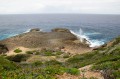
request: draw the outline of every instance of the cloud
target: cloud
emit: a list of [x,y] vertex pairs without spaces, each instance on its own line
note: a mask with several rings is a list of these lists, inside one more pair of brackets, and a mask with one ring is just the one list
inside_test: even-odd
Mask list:
[[30,14],[35,13],[86,13],[103,14],[120,14],[120,0],[0,0],[0,14],[23,14],[32,13]]

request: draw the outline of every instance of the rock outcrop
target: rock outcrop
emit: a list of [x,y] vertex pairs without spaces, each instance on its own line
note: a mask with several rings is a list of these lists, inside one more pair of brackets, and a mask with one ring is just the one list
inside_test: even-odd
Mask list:
[[74,41],[79,41],[76,36],[71,33],[68,29],[60,28],[55,28],[57,29],[53,29],[52,32],[42,32],[38,29],[33,29],[29,31],[31,32],[21,34],[7,39],[0,41],[0,44],[6,45],[9,50],[11,50],[17,47],[33,48],[43,49],[42,48],[57,50],[55,49],[57,48],[64,47],[64,50],[67,52],[78,53],[82,53],[87,52],[91,50],[88,46],[88,45],[85,44],[80,42],[76,42]]
[[39,32],[41,30],[38,28],[33,28],[35,29],[31,29],[30,32]]
[[63,28],[56,28],[51,30],[53,31],[51,32],[66,32],[70,33],[70,30]]
[[8,52],[9,51],[7,47],[4,45],[0,44],[0,54],[3,54]]

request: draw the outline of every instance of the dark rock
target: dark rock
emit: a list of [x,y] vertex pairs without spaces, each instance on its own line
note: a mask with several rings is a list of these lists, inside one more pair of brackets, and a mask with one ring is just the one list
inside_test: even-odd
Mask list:
[[31,29],[30,32],[39,32],[41,30],[38,28],[33,28],[35,29]]
[[0,54],[3,54],[8,52],[9,51],[7,47],[4,45],[0,44]]

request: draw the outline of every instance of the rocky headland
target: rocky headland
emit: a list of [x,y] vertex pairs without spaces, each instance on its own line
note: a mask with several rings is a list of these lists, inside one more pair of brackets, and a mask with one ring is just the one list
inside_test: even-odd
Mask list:
[[74,35],[67,29],[63,28],[56,28],[51,30],[51,32],[44,32],[40,31],[40,29],[38,28],[34,28],[36,29],[31,29],[29,32],[25,33],[9,38],[0,41],[0,50],[1,54],[2,52],[4,53],[8,52],[9,53],[14,52],[12,51],[18,48],[22,48],[21,49],[26,51],[29,50],[35,50],[33,49],[38,50],[46,49],[53,50],[58,50],[71,53],[72,54],[83,54],[83,53],[91,51],[91,49],[87,43],[86,45],[85,41],[83,42],[82,42]]

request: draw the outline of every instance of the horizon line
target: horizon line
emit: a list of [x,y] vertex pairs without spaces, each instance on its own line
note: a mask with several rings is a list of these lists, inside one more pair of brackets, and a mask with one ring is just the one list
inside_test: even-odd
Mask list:
[[99,13],[101,14],[95,13],[16,13],[10,14],[12,13],[8,14],[0,14],[1,15],[33,15],[46,14],[75,14],[88,15],[120,15],[120,14],[105,14]]

